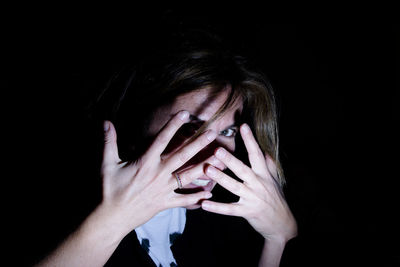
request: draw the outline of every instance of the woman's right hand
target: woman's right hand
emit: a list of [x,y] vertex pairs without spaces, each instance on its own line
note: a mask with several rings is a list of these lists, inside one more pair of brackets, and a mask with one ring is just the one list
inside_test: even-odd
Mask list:
[[[147,221],[159,212],[165,209],[196,204],[199,200],[211,197],[211,193],[205,191],[184,195],[173,192],[179,187],[172,173],[179,168],[192,157],[216,138],[215,132],[209,131],[203,133],[193,141],[178,148],[173,152],[161,158],[161,154],[177,131],[188,119],[190,113],[181,111],[168,122],[158,135],[146,153],[134,163],[121,162],[118,153],[115,128],[110,121],[104,122],[105,132],[105,141],[102,166],[101,170],[103,181],[103,200],[97,207],[85,220],[78,229],[69,235],[56,249],[40,262],[36,266],[103,266],[111,256],[122,239],[131,231]],[[198,164],[188,169],[181,171],[179,175],[183,186],[195,179],[203,174],[203,164]]]
[[[179,187],[173,173],[191,158],[216,138],[216,133],[210,130],[203,133],[192,142],[183,146],[173,153],[161,158],[161,154],[177,131],[188,119],[190,114],[186,111],[180,111],[163,128],[145,154],[134,163],[121,162],[118,153],[116,131],[112,123],[108,121],[104,122],[105,141],[102,166],[101,170],[103,181],[103,199],[100,205],[95,210],[96,220],[100,220],[106,228],[119,234],[119,241],[132,230],[146,222],[160,211],[170,208],[187,206],[196,204],[202,199],[211,198],[211,193],[206,191],[190,194],[178,194],[173,191]],[[202,165],[179,173],[183,187],[201,175],[203,171]]]

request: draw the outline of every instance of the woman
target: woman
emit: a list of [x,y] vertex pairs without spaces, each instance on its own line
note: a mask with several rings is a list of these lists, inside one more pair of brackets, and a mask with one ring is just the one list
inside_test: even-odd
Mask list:
[[[132,266],[191,266],[202,265],[191,254],[183,249],[171,249],[177,236],[185,238],[192,224],[186,221],[186,209],[201,208],[207,212],[244,218],[263,241],[262,247],[254,253],[257,259],[246,254],[238,256],[212,252],[214,256],[207,255],[207,265],[212,266],[218,262],[240,264],[235,258],[244,258],[244,262],[258,262],[260,266],[278,266],[286,242],[295,236],[297,229],[295,220],[282,194],[284,179],[278,157],[277,122],[273,92],[263,76],[250,68],[244,58],[235,56],[224,47],[221,41],[204,32],[190,31],[175,36],[170,43],[140,64],[117,75],[102,95],[97,110],[104,121],[105,141],[101,173],[103,177],[103,200],[74,233],[69,236],[57,249],[41,262],[38,266],[78,266],[127,265],[130,259]],[[235,203],[222,203],[211,199],[211,191],[217,183],[240,199]],[[239,160],[240,138],[249,156]],[[206,242],[194,255],[203,255],[212,244]],[[225,226],[229,229],[231,217],[223,217],[228,219]],[[191,240],[195,244],[201,240],[201,236]],[[202,232],[204,226],[200,226],[193,232]],[[212,236],[222,235],[223,229]],[[188,245],[192,252],[197,246]]]

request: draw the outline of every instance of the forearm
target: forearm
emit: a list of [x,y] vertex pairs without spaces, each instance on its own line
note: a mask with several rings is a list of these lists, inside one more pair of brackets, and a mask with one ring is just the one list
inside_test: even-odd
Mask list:
[[111,222],[105,219],[102,213],[98,208],[80,225],[81,226],[65,240],[50,254],[37,265],[38,267],[45,266],[103,266],[111,256],[117,247],[122,238],[114,228]]
[[283,253],[286,243],[286,241],[282,239],[283,240],[271,240],[265,239],[263,248],[259,263],[259,267],[278,267],[280,263],[281,257]]

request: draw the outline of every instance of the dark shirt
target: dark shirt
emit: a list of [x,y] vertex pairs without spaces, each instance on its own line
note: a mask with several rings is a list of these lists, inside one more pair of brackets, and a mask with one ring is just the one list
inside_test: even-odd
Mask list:
[[[260,256],[263,243],[263,238],[249,225],[245,219],[239,217],[218,215],[198,209],[196,210],[188,210],[185,230],[181,236],[177,237],[171,249],[172,250],[178,266],[203,266],[257,266]],[[139,267],[155,266],[148,254],[137,239],[135,231],[133,231],[124,238],[114,253],[105,266],[141,266]]]

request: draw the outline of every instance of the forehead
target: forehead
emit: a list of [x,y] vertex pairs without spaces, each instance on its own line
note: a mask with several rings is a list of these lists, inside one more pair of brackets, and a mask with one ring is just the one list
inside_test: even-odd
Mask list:
[[[180,96],[178,96],[172,104],[171,109],[171,113],[175,114],[177,112],[181,110],[186,110],[197,117],[201,120],[205,121],[209,120],[224,103],[229,95],[231,88],[226,86],[224,89],[217,93],[213,93],[211,88],[205,88],[190,92]],[[233,104],[228,110],[224,117],[230,117],[234,116],[237,111],[241,112],[242,108],[242,103],[241,99],[237,99]]]

